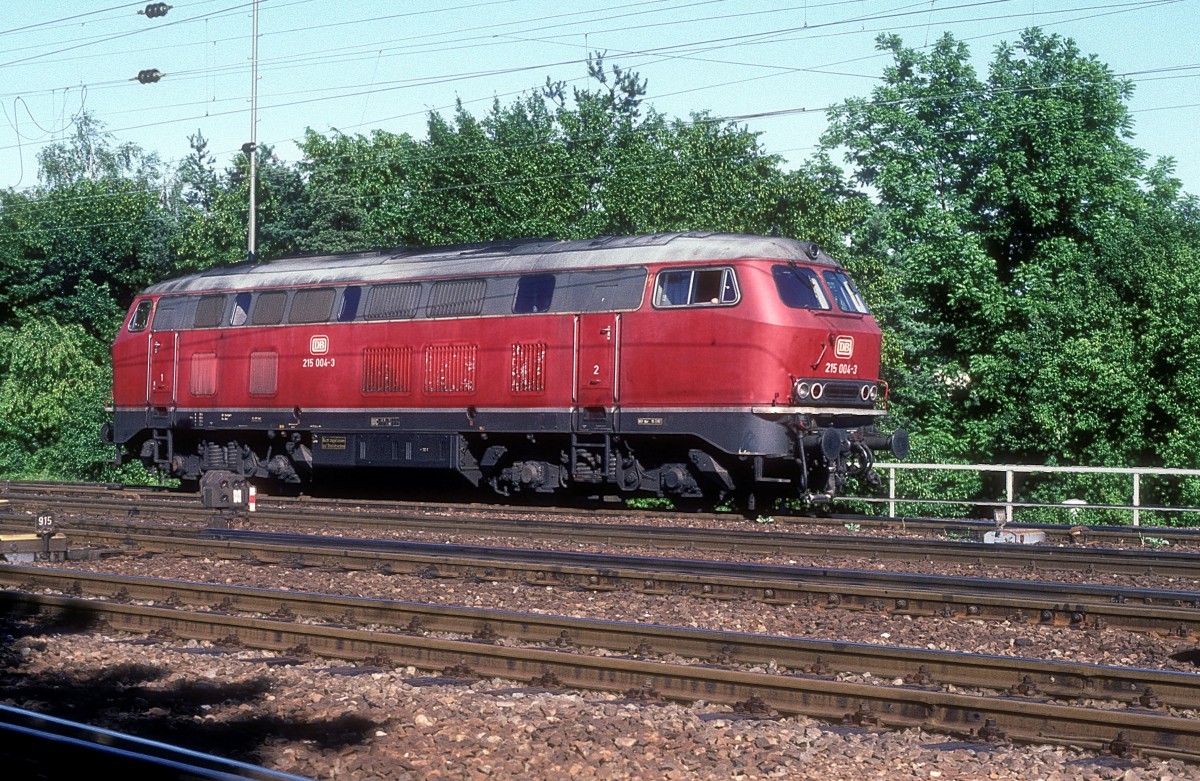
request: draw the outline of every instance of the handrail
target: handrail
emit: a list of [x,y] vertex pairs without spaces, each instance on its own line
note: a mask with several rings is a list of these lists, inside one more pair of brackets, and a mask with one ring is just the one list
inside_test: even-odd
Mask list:
[[[1003,508],[1003,520],[1010,523],[1013,519],[1013,510],[1021,508],[1054,508],[1075,511],[1082,509],[1097,509],[1127,511],[1132,513],[1132,526],[1140,526],[1142,512],[1200,513],[1200,507],[1143,505],[1141,501],[1141,478],[1147,476],[1200,477],[1200,469],[1131,467],[1127,468],[1067,466],[905,463],[901,462],[877,462],[874,469],[888,472],[888,495],[886,499],[875,497],[845,496],[843,499],[871,503],[887,503],[889,515],[895,516],[897,503],[926,504],[968,504],[981,507]],[[1128,475],[1132,479],[1131,502],[1127,504],[1092,503],[1082,499],[1070,499],[1061,503],[1022,502],[1016,499],[1014,475],[1039,473]],[[972,471],[980,473],[1003,473],[1005,477],[1005,501],[995,501],[976,499],[929,499],[896,497],[896,473],[901,470],[914,471]]]

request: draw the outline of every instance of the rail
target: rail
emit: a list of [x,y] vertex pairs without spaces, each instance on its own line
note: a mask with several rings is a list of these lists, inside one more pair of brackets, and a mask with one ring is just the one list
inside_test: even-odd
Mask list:
[[55,717],[0,704],[0,758],[7,778],[34,778],[55,781],[83,778],[150,778],[164,781],[313,781],[309,778],[281,772]]
[[[887,473],[887,497],[847,496],[843,500],[879,505],[886,504],[888,515],[895,517],[899,505],[953,505],[972,508],[990,508],[996,521],[1013,522],[1016,510],[1037,508],[1065,512],[1068,520],[1077,520],[1085,509],[1129,514],[1132,526],[1141,526],[1143,513],[1200,514],[1200,507],[1163,504],[1145,504],[1142,500],[1144,478],[1200,478],[1200,469],[1079,467],[1065,466],[901,463],[881,462],[875,464],[875,470]],[[1128,502],[1116,503],[1083,499],[1074,496],[1058,501],[1022,501],[1018,494],[1018,481],[1035,475],[1125,476],[1129,478]],[[1004,475],[1004,498],[958,498],[946,496],[898,496],[897,472],[975,472],[982,478],[988,474]],[[1071,491],[1069,486],[1060,490]]]

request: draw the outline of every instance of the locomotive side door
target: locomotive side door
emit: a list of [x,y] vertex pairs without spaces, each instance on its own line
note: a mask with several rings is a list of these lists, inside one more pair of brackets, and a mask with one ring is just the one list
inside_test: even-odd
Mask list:
[[174,406],[178,367],[179,326],[182,320],[184,300],[180,298],[164,298],[159,300],[148,336],[148,350],[147,406],[151,408],[170,408]]
[[148,384],[149,392],[148,407],[168,407],[174,404],[174,391],[176,376],[176,362],[178,333],[174,331],[151,332],[150,337],[149,379]]
[[577,408],[612,408],[619,400],[618,376],[618,356],[620,315],[610,312],[581,314],[576,316],[575,334],[573,399]]

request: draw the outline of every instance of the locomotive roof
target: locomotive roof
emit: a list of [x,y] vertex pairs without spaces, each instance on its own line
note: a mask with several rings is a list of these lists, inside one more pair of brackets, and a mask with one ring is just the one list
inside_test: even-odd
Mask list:
[[640,266],[659,263],[688,263],[755,258],[790,260],[833,266],[840,265],[812,243],[783,238],[738,234],[693,232],[652,234],[566,241],[540,239],[492,242],[435,247],[408,247],[379,251],[281,258],[267,263],[245,263],[213,269],[155,284],[144,292],[156,294],[318,284],[363,283],[451,276],[489,275]]

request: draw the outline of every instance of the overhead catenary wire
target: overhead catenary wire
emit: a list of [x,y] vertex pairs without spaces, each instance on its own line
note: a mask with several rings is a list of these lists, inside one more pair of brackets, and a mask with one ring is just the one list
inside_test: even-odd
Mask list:
[[[203,115],[186,116],[182,118],[167,119],[133,125],[112,128],[106,131],[115,134],[147,127],[159,127],[210,119],[220,119],[224,116],[231,116],[245,112],[245,107],[237,107],[226,110],[210,110],[215,106],[221,105],[215,100],[208,105]],[[657,47],[630,54],[632,56],[639,54],[647,58],[630,68],[642,67],[640,65],[661,61],[669,56],[690,56],[697,59],[701,59],[701,54],[697,52],[706,44],[712,42],[715,38],[707,38],[703,41],[671,44],[671,46]],[[468,82],[473,79],[484,79],[502,73],[510,73],[523,68],[502,68],[498,70],[451,74],[406,83],[377,85],[384,91],[401,90],[417,85],[440,84],[451,84],[456,82]],[[764,109],[763,112],[730,114],[728,118],[739,121],[754,119],[767,119],[773,116],[782,116],[802,114],[821,114],[828,107],[795,107],[780,109]],[[337,100],[338,96],[313,92],[313,96],[291,101],[279,101],[271,102],[264,108],[265,112],[284,108],[316,103],[322,101]],[[1118,13],[1148,7],[1156,7],[1169,1],[1174,2],[1179,0],[1159,0],[1155,2],[1146,1],[1134,2],[1111,2],[1107,4],[1095,4],[1085,7],[1092,8],[1116,8]],[[455,108],[451,105],[431,109],[427,107],[406,114],[394,115],[379,120],[370,120],[359,126],[383,125],[392,120],[427,114],[434,110],[443,110]],[[775,67],[781,72],[805,72],[818,73],[829,70],[829,65],[804,68],[795,66],[768,66],[762,67]],[[566,60],[549,62],[526,66],[523,70],[536,71],[580,61],[576,58]],[[647,101],[652,101],[661,96],[675,95],[687,89],[674,92],[663,92],[647,95]],[[499,100],[497,98],[523,94],[531,90],[521,90],[499,96],[495,94],[483,100]],[[801,31],[801,35],[837,35],[832,32],[811,30],[807,32]],[[631,8],[636,6],[655,7],[659,5],[651,2],[641,2],[641,4],[626,4],[621,8]],[[380,90],[367,90],[353,92],[357,96],[378,95]],[[911,6],[921,13],[928,11],[928,6],[924,6],[921,1]],[[723,83],[734,85],[748,83],[750,79],[736,79]],[[173,72],[172,78],[189,78],[187,73],[180,74]],[[980,2],[969,2],[961,6],[969,7],[984,5]],[[265,144],[273,145],[292,138],[271,140]],[[767,30],[768,34],[778,36],[781,28]],[[352,130],[354,126],[341,125],[341,132]],[[671,53],[655,60],[649,59],[663,52]],[[850,31],[850,34],[861,35],[869,30]],[[225,4],[223,8],[245,8],[246,4],[239,6],[229,6]],[[245,101],[244,97],[232,97],[230,101]],[[713,85],[705,85],[695,89],[713,89]],[[478,101],[467,100],[462,102],[466,106]],[[226,154],[226,150],[213,150],[219,155]],[[161,102],[155,107],[161,109],[167,106]],[[1027,14],[1006,14],[1010,16],[1027,16]],[[1079,6],[1074,6],[1071,11],[1079,11]],[[571,80],[573,82],[582,82],[583,78]],[[693,3],[687,6],[710,5]],[[990,5],[997,0],[992,0],[985,5]],[[886,56],[886,54],[876,54],[871,56]],[[477,5],[497,5],[495,4],[473,4]],[[1061,10],[1050,13],[1063,13]],[[180,103],[186,108],[187,103]],[[878,78],[868,76],[864,78]],[[862,60],[871,58],[858,58]]]
[[[562,142],[562,137],[550,140],[518,145],[504,145],[495,148],[487,147],[452,152],[424,150],[414,155],[400,155],[392,154],[380,159],[360,161],[350,165],[327,167],[325,171],[349,173],[357,169],[367,169],[381,164],[394,165],[410,164],[418,160],[443,160],[476,155],[482,151],[495,152],[514,152],[527,148]],[[751,119],[760,119],[802,113],[818,116],[842,104],[808,108],[800,107],[747,115],[706,116],[692,121],[674,120],[677,124],[688,125],[699,124],[708,125],[737,123]],[[476,182],[426,189],[427,194],[468,188],[475,189],[490,186],[504,186],[524,182],[537,181],[539,177],[533,176],[490,182]],[[914,97],[888,101],[867,100],[863,105],[903,105],[956,97],[965,97],[967,93],[923,97]],[[1200,69],[1200,64],[1181,66],[1167,66],[1155,69],[1145,69],[1133,73],[1144,74],[1174,72],[1181,69]],[[82,196],[78,200],[131,196],[141,192],[160,192],[162,188],[153,188],[125,193]],[[1139,110],[1152,111],[1191,108],[1196,104],[1182,104]],[[1073,89],[1084,85],[1074,82],[1068,85],[1047,85],[1037,90],[1044,91],[1068,87]],[[544,178],[549,179],[587,175],[592,172],[550,174]],[[957,128],[940,133],[963,132],[970,128]],[[1007,92],[1029,92],[1029,88],[1016,88]],[[55,199],[55,203],[60,205],[74,199]],[[779,155],[761,151],[763,157],[771,158]],[[1030,126],[1037,123],[1032,121],[1023,125]],[[588,141],[588,137],[576,140]],[[1128,113],[1139,113],[1131,109]],[[37,205],[33,202],[24,205]]]
[[[451,83],[457,80],[467,80],[517,72],[524,70],[543,70],[579,61],[576,59],[559,61],[538,63],[518,68],[499,69],[454,75],[447,75],[403,82],[398,84],[383,84],[370,91],[361,91],[274,103],[266,107],[267,111],[296,106],[321,100],[334,100],[349,95],[359,96],[397,89],[443,83]],[[117,133],[178,122],[192,122],[198,119],[224,116],[235,112],[212,112],[210,106],[203,116],[194,116],[177,118],[173,120],[115,128],[109,132]],[[1106,6],[1089,6],[1094,7],[1119,7],[1123,8],[1140,7],[1151,5],[1160,5],[1166,2],[1176,2],[1180,0],[1156,0],[1149,2],[1110,4]],[[779,68],[783,72],[821,72],[820,66],[813,68]],[[628,53],[646,56],[651,56],[657,52],[680,46],[676,45],[671,47],[667,47]],[[371,121],[375,123],[382,123],[413,115],[409,113]],[[173,74],[173,78],[186,78],[187,74]],[[749,80],[737,80],[726,84],[744,83]],[[987,0],[987,2],[999,2],[1003,0]],[[155,109],[163,108],[160,103]],[[679,93],[665,93],[669,95]]]
[[[422,195],[430,195],[467,190],[508,187],[524,184],[594,176],[598,169],[586,169],[539,175],[531,175],[495,180],[462,183],[422,188]],[[43,226],[34,229],[0,232],[0,237],[54,233],[122,226],[134,226],[146,223],[170,221],[179,215],[168,212],[158,212],[149,217],[126,220],[81,224],[68,224],[49,229]],[[55,205],[80,201],[143,196],[147,195],[156,196],[162,192],[161,188],[145,188],[116,193],[103,193],[56,200]],[[375,202],[380,195],[348,194],[325,199],[325,203]],[[627,174],[650,168],[652,163],[620,166],[609,174]],[[689,160],[692,164],[717,163],[725,158],[697,157]],[[481,150],[470,150],[462,152],[444,153],[433,157],[469,156]],[[1200,103],[1147,109],[1143,111],[1165,110],[1175,108],[1196,108]],[[402,164],[413,161],[412,157],[398,156],[387,161],[392,164]],[[1009,125],[1009,129],[1039,125],[1039,120]],[[946,135],[963,132],[962,127],[952,130],[934,131],[933,135]],[[331,171],[345,170],[354,167],[368,167],[367,162],[352,166],[332,167]],[[39,206],[37,201],[27,201],[20,205],[26,208]],[[917,98],[889,102],[895,104],[917,102]],[[730,118],[714,118],[705,121],[724,122]],[[762,157],[770,158],[778,155],[762,153]]]

